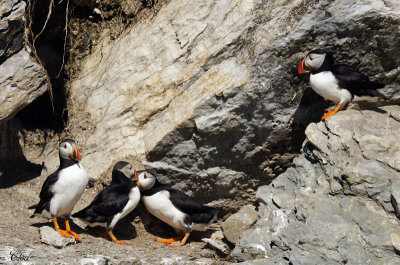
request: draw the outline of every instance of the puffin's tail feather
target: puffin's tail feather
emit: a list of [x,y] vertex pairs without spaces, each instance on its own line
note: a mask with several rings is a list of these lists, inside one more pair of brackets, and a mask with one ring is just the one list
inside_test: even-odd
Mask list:
[[382,88],[386,85],[384,84],[382,84],[377,82],[369,81],[366,88],[364,89],[370,90],[374,90]]
[[217,209],[212,207],[204,206],[203,205],[204,212],[192,214],[191,216],[192,220],[192,222],[197,223],[207,223],[211,222],[216,215],[217,213]]
[[360,91],[359,95],[362,95],[374,97],[379,97],[385,99],[386,99],[386,96],[382,94],[382,93],[375,89],[364,89]]

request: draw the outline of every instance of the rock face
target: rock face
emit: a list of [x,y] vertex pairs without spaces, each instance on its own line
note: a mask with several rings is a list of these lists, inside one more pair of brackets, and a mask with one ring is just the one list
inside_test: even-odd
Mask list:
[[5,0],[0,2],[0,123],[11,118],[20,110],[42,94],[47,90],[47,83],[45,74],[43,68],[30,57],[30,49],[24,45],[24,19],[26,3],[19,0]]
[[359,1],[351,5],[346,0],[313,2],[306,1],[206,0],[198,0],[188,5],[181,1],[171,1],[152,19],[136,25],[115,41],[105,38],[84,63],[80,75],[71,85],[70,113],[77,115],[81,107],[90,114],[96,127],[91,137],[84,139],[86,153],[82,162],[92,178],[97,178],[117,160],[134,155],[144,161],[147,168],[157,171],[162,182],[171,184],[204,201],[218,199],[229,209],[233,198],[244,203],[250,201],[259,185],[268,182],[287,165],[301,146],[303,132],[296,126],[321,117],[324,111],[322,99],[307,91],[303,97],[307,83],[297,79],[296,68],[304,53],[318,46],[337,51],[339,61],[354,65],[377,81],[389,83],[383,91],[393,102],[399,99],[400,63],[398,44],[400,34],[398,30],[400,10],[396,1]]
[[400,106],[388,106],[379,109],[361,111],[351,110],[340,112],[323,122],[309,124],[306,131],[307,138],[303,147],[303,154],[295,160],[295,167],[289,169],[267,186],[260,187],[256,193],[260,203],[259,212],[260,217],[255,225],[243,234],[231,255],[240,261],[258,259],[254,263],[249,262],[245,264],[259,264],[260,258],[266,264],[399,264],[400,260],[397,254],[399,250],[400,225],[397,217],[398,185],[400,178],[399,147],[400,133]]
[[240,211],[230,216],[222,225],[223,232],[226,239],[231,243],[235,244],[240,237],[243,232],[253,225],[257,219],[258,215],[257,211],[255,211],[254,206],[246,205],[241,208]]

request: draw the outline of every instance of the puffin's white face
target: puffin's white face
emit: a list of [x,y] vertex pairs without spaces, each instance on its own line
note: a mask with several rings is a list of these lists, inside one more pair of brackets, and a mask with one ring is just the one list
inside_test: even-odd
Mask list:
[[155,176],[149,173],[150,172],[142,171],[144,172],[140,172],[138,176],[138,180],[137,185],[143,190],[147,190],[153,187],[156,181],[156,180]]
[[81,156],[77,147],[74,141],[70,140],[64,140],[66,141],[62,141],[59,146],[59,151],[60,157],[64,158],[65,159],[70,159],[75,161],[79,161],[81,160]]
[[135,171],[131,164],[127,163],[129,164],[125,165],[121,170],[120,168],[120,171],[125,174],[124,175],[130,178],[134,178],[132,177],[135,176]]
[[319,69],[322,65],[325,59],[326,55],[326,53],[322,54],[311,53],[307,55],[304,61],[305,62],[305,66],[311,70],[315,70]]

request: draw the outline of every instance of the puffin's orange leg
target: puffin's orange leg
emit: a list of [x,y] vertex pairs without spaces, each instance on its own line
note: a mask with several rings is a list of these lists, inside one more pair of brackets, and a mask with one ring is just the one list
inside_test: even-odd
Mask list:
[[113,241],[120,244],[131,245],[130,243],[118,240],[113,234],[113,233],[111,230],[109,231],[108,232],[109,235]]
[[57,217],[53,217],[53,220],[56,231],[59,232],[60,235],[64,237],[69,238],[71,237],[71,233],[70,235],[67,231],[60,229],[60,228],[57,221]]
[[95,233],[99,236],[109,241],[113,240],[109,237],[110,236],[105,235],[99,231],[95,229]]
[[173,244],[168,244],[168,246],[177,247],[184,245],[186,242],[186,241],[190,234],[190,232],[187,232],[183,238],[180,242],[181,243]]
[[65,221],[66,228],[66,232],[73,236],[76,240],[78,242],[82,242],[82,241],[78,234],[77,234],[70,229],[69,221],[67,218]]
[[338,104],[338,106],[333,110],[328,111],[321,119],[322,120],[324,120],[333,115],[339,111],[343,104]]
[[183,236],[178,236],[174,238],[165,239],[159,238],[155,238],[155,241],[162,243],[172,243],[176,241],[181,240]]

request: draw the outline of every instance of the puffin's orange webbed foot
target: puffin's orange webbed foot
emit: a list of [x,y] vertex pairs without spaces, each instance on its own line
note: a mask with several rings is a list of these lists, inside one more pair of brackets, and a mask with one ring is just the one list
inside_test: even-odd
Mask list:
[[69,238],[72,236],[65,230],[60,229],[60,228],[58,224],[56,216],[55,218],[54,216],[53,221],[54,225],[56,230],[60,235],[64,237]]
[[108,233],[112,240],[117,243],[127,245],[131,245],[130,243],[118,240],[115,236],[114,236],[112,231],[109,231]]
[[178,237],[166,239],[159,238],[155,238],[155,241],[162,243],[172,243],[181,239],[182,239],[183,236],[178,236]]
[[339,104],[334,110],[331,110],[326,113],[321,119],[322,120],[324,120],[333,115],[339,111],[343,104]]
[[166,244],[169,246],[174,247],[178,247],[183,245],[187,242],[186,241],[190,234],[188,231],[183,238],[179,243],[175,244]]
[[66,228],[66,232],[73,236],[78,243],[82,242],[82,241],[78,234],[77,234],[70,229],[69,220],[66,220],[65,222]]

